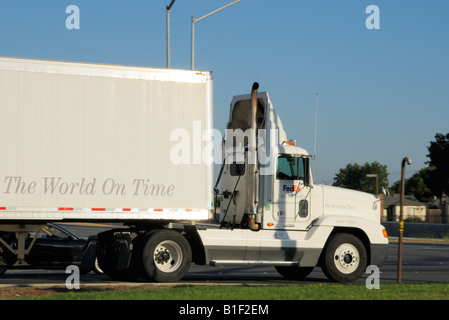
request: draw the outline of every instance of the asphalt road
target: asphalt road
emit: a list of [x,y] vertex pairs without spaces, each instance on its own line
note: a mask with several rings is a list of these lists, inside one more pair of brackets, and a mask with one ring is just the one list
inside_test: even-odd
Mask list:
[[[193,264],[184,279],[179,283],[200,284],[210,283],[225,284],[285,284],[294,283],[299,284],[328,282],[320,268],[316,268],[305,281],[288,281],[278,274],[274,268],[268,266],[246,267],[221,267],[199,266]],[[432,282],[449,283],[449,244],[409,243],[405,243],[403,247],[403,264],[402,279],[403,283],[415,283]],[[64,285],[68,275],[64,270],[7,270],[5,274],[0,277],[0,291],[2,285],[14,285],[25,286],[39,284],[55,284]],[[389,250],[389,254],[386,262],[380,269],[380,284],[397,282],[397,258],[398,246],[396,242],[391,242]],[[91,273],[87,275],[82,275],[80,281],[81,286],[86,285],[119,283],[116,281],[112,281],[108,276]],[[357,283],[365,283],[366,278],[370,274],[365,274]],[[139,284],[121,282],[119,284]]]
[[[403,245],[402,283],[417,283],[432,282],[449,283],[449,244],[408,243]],[[212,267],[192,266],[184,281],[214,281],[219,282],[232,281],[236,281],[240,283],[250,282],[255,283],[271,283],[275,284],[296,283],[306,283],[329,282],[318,266],[314,270],[305,281],[288,281],[278,274],[274,267]],[[397,283],[397,275],[398,247],[397,242],[392,242],[389,247],[389,254],[385,263],[380,269],[380,284],[385,283]],[[366,279],[371,273],[366,273],[357,283],[365,283]]]

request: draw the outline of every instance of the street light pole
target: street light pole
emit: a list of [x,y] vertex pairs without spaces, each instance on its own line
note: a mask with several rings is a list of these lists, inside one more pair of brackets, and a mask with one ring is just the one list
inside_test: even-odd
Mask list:
[[376,194],[379,194],[378,185],[378,174],[366,174],[366,177],[371,178],[375,178],[376,180]]
[[402,251],[403,233],[404,229],[403,212],[405,193],[405,166],[406,164],[411,165],[412,161],[409,157],[405,157],[402,161],[401,185],[400,211],[399,226],[399,232],[398,255],[398,266],[397,279],[398,283],[402,284]]
[[194,67],[194,37],[195,23],[200,21],[224,9],[236,3],[242,1],[240,0],[236,0],[232,2],[219,8],[204,15],[196,19],[193,15],[192,17],[191,36],[191,68],[193,71]]
[[167,68],[170,68],[170,14],[171,8],[176,0],[172,0],[170,4],[166,6],[166,28],[167,32],[166,35],[167,57]]

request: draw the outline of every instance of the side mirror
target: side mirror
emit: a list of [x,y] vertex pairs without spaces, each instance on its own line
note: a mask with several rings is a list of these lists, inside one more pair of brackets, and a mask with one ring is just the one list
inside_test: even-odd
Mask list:
[[304,185],[306,186],[310,186],[310,158],[306,157],[307,158],[303,158],[304,170]]

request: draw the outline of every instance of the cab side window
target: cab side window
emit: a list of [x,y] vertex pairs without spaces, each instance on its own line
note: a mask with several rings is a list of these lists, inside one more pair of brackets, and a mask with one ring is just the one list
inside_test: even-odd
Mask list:
[[277,164],[276,179],[281,180],[304,180],[304,165],[303,158],[297,157],[293,157],[289,155],[282,155],[278,157]]

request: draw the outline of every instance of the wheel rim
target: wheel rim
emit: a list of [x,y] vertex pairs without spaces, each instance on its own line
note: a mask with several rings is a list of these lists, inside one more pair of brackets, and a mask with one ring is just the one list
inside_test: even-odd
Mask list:
[[167,272],[172,272],[177,270],[182,263],[182,250],[179,244],[171,240],[167,240],[162,242],[157,245],[154,251],[153,257],[155,265],[160,271]]
[[341,273],[348,274],[352,273],[357,269],[359,265],[360,259],[359,253],[355,246],[349,243],[345,243],[336,248],[334,255],[334,262],[336,267]]
[[99,258],[95,258],[94,267],[94,272],[99,274],[103,274],[104,273],[100,266],[98,259]]

